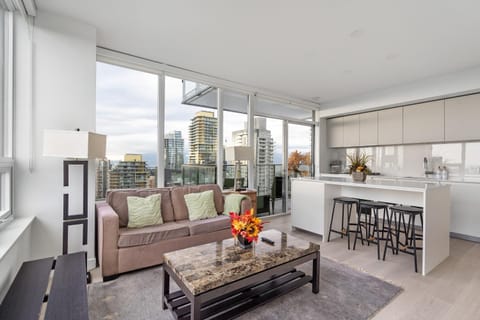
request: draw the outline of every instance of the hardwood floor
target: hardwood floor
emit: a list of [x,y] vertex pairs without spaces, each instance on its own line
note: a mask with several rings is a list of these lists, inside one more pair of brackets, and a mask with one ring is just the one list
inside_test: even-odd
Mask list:
[[[336,239],[328,243],[321,243],[322,237],[308,232],[297,229],[292,230],[290,222],[290,214],[284,216],[265,218],[266,224],[264,229],[275,229],[283,231],[307,240],[321,244],[321,255],[395,284],[401,287],[405,290],[373,318],[376,319],[423,319],[427,320],[453,319],[457,320],[466,319],[480,319],[480,244],[457,239],[450,239],[450,257],[425,277],[414,272],[412,256],[404,254],[395,255],[387,254],[386,261],[378,261],[376,257],[376,246],[357,246],[355,251],[347,250],[347,239]],[[420,258],[419,270],[421,264]]]

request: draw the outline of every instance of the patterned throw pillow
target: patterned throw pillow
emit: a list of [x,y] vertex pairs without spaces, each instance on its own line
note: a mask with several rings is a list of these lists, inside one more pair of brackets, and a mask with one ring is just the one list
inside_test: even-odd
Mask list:
[[188,210],[189,220],[192,221],[203,219],[213,218],[218,216],[215,206],[214,201],[214,194],[213,190],[208,190],[208,191],[196,193],[192,193],[184,195],[185,200]]
[[127,227],[130,228],[139,228],[152,225],[162,224],[163,222],[161,211],[161,194],[155,194],[144,198],[142,197],[131,196],[127,197],[128,213],[128,217],[129,219]]

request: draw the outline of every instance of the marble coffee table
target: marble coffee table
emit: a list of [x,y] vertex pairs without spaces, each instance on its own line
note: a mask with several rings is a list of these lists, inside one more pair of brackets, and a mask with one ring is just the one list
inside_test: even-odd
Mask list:
[[[287,293],[308,283],[312,283],[312,292],[316,294],[319,290],[320,254],[320,246],[315,244],[275,230],[266,230],[259,235],[275,241],[273,245],[260,241],[251,249],[243,249],[235,245],[233,239],[229,239],[197,246],[164,254],[162,302],[163,309],[169,308],[173,313],[176,319],[202,319],[206,318],[221,319],[230,319],[277,296]],[[295,270],[294,267],[312,260],[312,275],[307,275],[303,272]],[[170,277],[177,283],[181,290],[170,294]]]

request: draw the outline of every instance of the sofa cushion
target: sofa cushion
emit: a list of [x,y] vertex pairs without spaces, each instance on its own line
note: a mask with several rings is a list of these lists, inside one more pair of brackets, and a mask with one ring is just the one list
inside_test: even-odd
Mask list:
[[181,221],[177,222],[188,227],[191,235],[196,235],[214,232],[231,228],[230,217],[225,215],[219,215],[218,217],[201,220],[192,221],[186,220]]
[[124,228],[120,228],[118,242],[118,247],[121,248],[151,244],[165,240],[179,238],[189,236],[189,228],[185,225],[172,222],[136,229]]
[[162,224],[163,220],[161,214],[161,194],[155,194],[145,197],[137,197],[135,196],[127,197],[128,213],[128,228],[140,228],[152,225]]
[[161,210],[162,218],[164,222],[170,222],[174,221],[174,212],[171,199],[170,192],[171,188],[153,188],[149,189],[141,189],[137,192],[139,197],[146,197],[150,195],[159,193],[162,195],[161,200]]
[[217,213],[223,213],[224,208],[222,191],[218,185],[214,184],[208,184],[206,185],[187,186],[179,187],[174,187],[171,191],[171,197],[172,203],[174,210],[174,216],[176,221],[184,220],[188,220],[188,209],[184,197],[185,194],[207,191],[208,190],[213,190],[214,194],[214,200],[215,206]]
[[213,190],[209,190],[203,192],[186,194],[184,197],[188,210],[189,221],[192,221],[217,217],[218,215],[215,207],[213,194]]
[[161,202],[161,208],[162,218],[164,222],[169,222],[174,221],[174,214],[172,206],[172,202],[170,196],[170,188],[155,188],[151,189],[140,189],[142,190],[133,189],[113,190],[108,192],[106,201],[114,210],[118,214],[119,218],[119,227],[127,227],[128,223],[128,214],[127,197],[132,196],[146,197],[147,196],[160,193],[162,195]]

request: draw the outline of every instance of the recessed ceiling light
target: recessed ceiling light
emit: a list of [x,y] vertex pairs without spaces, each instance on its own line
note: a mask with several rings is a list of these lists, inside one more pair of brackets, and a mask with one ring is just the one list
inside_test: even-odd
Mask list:
[[360,28],[354,30],[348,35],[352,38],[358,38],[362,36],[363,36],[364,32],[364,30]]
[[385,58],[387,60],[393,60],[398,58],[399,56],[399,54],[395,53],[390,53],[386,55]]

